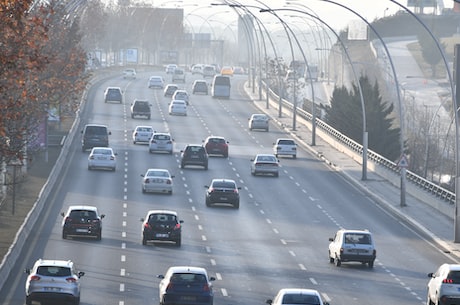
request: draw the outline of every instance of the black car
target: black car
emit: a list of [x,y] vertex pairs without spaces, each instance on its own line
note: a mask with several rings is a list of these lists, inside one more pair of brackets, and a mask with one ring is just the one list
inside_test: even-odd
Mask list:
[[204,146],[200,145],[196,145],[190,144],[185,147],[185,149],[181,151],[181,168],[185,168],[184,167],[189,165],[202,166],[206,171],[208,168],[208,155],[206,150]]
[[134,118],[139,116],[144,117],[149,120],[151,117],[151,105],[148,101],[135,99],[131,105],[131,118]]
[[224,204],[228,204],[232,205],[236,209],[238,209],[240,200],[239,191],[242,187],[237,187],[236,182],[230,179],[212,179],[210,186],[206,185],[205,188],[207,187],[205,201],[206,199],[206,206],[210,207],[211,206],[217,203]]
[[215,277],[209,277],[206,270],[202,267],[188,266],[173,266],[167,269],[166,275],[158,275],[157,277],[161,279],[159,286],[159,305],[213,305],[213,299],[214,295],[211,281],[216,281]]
[[92,149],[94,147],[109,147],[109,136],[112,133],[109,131],[107,126],[98,124],[86,124],[83,130],[81,131],[82,135],[82,152],[84,152],[88,149]]
[[175,211],[163,210],[151,210],[147,213],[146,217],[141,219],[143,223],[142,230],[142,244],[146,246],[148,241],[167,241],[174,242],[176,246],[181,247],[181,225],[183,222],[183,220],[178,220],[177,214]]
[[66,213],[61,213],[61,216],[63,216],[62,227],[62,238],[65,239],[69,236],[94,236],[97,240],[101,240],[102,232],[102,219],[106,216],[103,214],[99,215],[97,208],[93,206],[82,205],[80,206],[70,206]]
[[192,86],[192,94],[203,93],[201,94],[208,95],[208,85],[206,81],[204,80],[195,80]]
[[105,103],[110,102],[115,102],[122,103],[123,101],[123,96],[121,88],[117,87],[109,87],[105,90],[104,95],[104,101]]

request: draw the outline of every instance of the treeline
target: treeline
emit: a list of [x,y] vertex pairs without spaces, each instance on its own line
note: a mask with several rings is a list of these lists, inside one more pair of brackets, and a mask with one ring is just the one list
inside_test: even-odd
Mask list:
[[38,130],[46,121],[50,112],[57,109],[61,110],[76,111],[76,99],[81,93],[86,83],[85,65],[87,60],[85,52],[80,44],[81,36],[78,19],[72,18],[72,12],[67,12],[61,4],[55,1],[43,3],[20,0],[0,0],[0,144],[0,164],[8,164],[12,162],[22,161],[26,154],[27,148],[37,144]]

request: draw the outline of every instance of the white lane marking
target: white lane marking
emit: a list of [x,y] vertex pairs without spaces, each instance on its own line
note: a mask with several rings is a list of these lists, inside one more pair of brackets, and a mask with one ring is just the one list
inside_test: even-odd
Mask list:
[[286,245],[288,243],[283,239],[280,240],[283,245]]
[[216,263],[215,259],[210,259],[211,265],[214,266],[216,265]]
[[216,273],[216,279],[218,280],[222,280],[222,275],[220,273]]
[[196,213],[194,216],[195,220],[199,220],[199,217]]
[[207,241],[207,239],[205,235],[202,235],[201,237],[203,241]]
[[198,225],[198,229],[201,230],[203,230],[203,227],[200,225]]
[[309,278],[310,282],[315,285],[318,285],[317,281],[313,278]]
[[271,220],[267,218],[266,221],[268,224],[272,224]]
[[124,283],[120,283],[120,289],[119,287],[120,291],[120,292],[124,292],[125,290],[125,284]]
[[275,228],[273,228],[273,230],[275,234],[279,234],[279,231]]
[[124,241],[121,245],[122,250],[123,249],[126,249],[126,244]]
[[126,256],[125,255],[121,255],[121,262],[126,262]]
[[211,253],[211,247],[207,246],[205,248],[207,253]]
[[289,252],[291,256],[296,257],[296,255],[294,251],[290,250]]
[[125,269],[121,269],[120,272],[120,276],[125,276],[126,272],[125,274]]
[[222,295],[224,296],[228,296],[228,293],[226,289],[225,288],[221,288]]

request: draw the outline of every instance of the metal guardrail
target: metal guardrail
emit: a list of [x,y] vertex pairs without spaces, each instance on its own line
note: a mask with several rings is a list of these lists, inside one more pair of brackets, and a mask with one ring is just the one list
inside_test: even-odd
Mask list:
[[[406,171],[407,180],[422,190],[427,192],[440,198],[451,204],[455,204],[455,193],[452,192],[418,175],[410,171]],[[349,138],[330,126],[320,119],[316,118],[316,127],[319,128],[330,136],[357,153],[362,155],[363,151],[363,146],[355,141]],[[399,175],[400,169],[396,163],[387,159],[371,150],[368,150],[368,159],[394,173]],[[302,109],[297,108],[297,114],[307,121],[312,122],[312,114]],[[282,98],[282,106],[293,111],[293,104]],[[269,90],[270,97],[275,100],[279,100],[279,97],[271,90]]]

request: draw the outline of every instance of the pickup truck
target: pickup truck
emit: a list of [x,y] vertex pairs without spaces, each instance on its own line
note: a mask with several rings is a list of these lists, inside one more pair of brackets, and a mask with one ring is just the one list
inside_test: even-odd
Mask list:
[[145,117],[149,120],[151,117],[151,105],[148,101],[144,100],[139,100],[135,99],[131,105],[131,118],[134,118],[140,116]]

